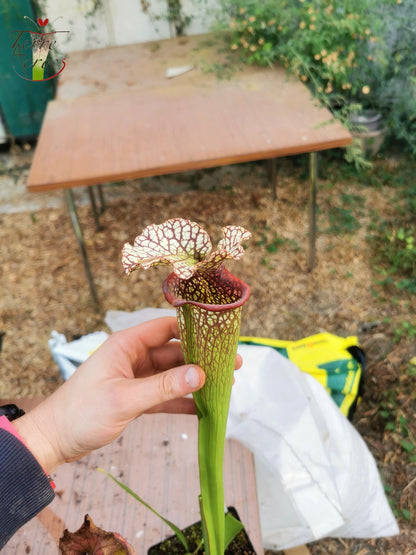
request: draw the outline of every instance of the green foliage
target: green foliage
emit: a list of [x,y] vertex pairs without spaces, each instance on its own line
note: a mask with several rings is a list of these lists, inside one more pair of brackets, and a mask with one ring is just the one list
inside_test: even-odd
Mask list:
[[290,239],[281,237],[274,231],[270,238],[270,228],[266,227],[265,228],[264,232],[261,233],[261,237],[256,243],[257,247],[258,246],[264,247],[266,251],[270,254],[277,253],[282,247],[286,245],[290,246],[293,250],[297,251],[301,250],[300,249],[299,245],[294,241]]
[[384,422],[385,430],[393,434],[395,440],[407,455],[408,461],[410,463],[416,462],[416,443],[414,438],[409,429],[409,423],[400,406],[397,400],[398,392],[396,389],[390,389],[385,392],[385,399],[380,402],[380,409],[379,414]]
[[399,340],[404,337],[413,340],[416,336],[416,325],[410,322],[403,321],[394,329],[394,338],[395,342],[401,341]]
[[268,0],[261,2],[254,0],[228,0],[223,3],[223,9],[228,16],[231,49],[237,50],[248,63],[257,63],[261,65],[269,65],[280,60],[305,82],[310,81],[311,76],[315,76],[327,94],[350,90],[361,86],[349,82],[350,71],[356,66],[358,54],[362,48],[370,39],[369,21],[367,13],[367,0],[335,0],[322,2],[321,0]]
[[223,26],[229,28],[230,32],[229,42],[231,49],[237,51],[245,62],[263,65],[272,65],[279,57],[279,45],[284,38],[282,34],[281,16],[285,11],[276,6],[276,0],[266,0],[262,3],[255,0],[232,0],[222,2],[224,13]]
[[372,18],[379,22],[380,30],[379,29],[380,44],[384,45],[384,62],[380,72],[373,77],[373,91],[374,101],[384,112],[386,125],[395,139],[401,140],[408,151],[416,156],[416,51],[415,47],[416,29],[414,23],[416,8],[416,0],[384,0],[380,2],[374,2],[372,9]]
[[338,204],[334,204],[331,196],[327,197],[330,205],[328,211],[328,217],[329,225],[324,231],[327,233],[338,235],[355,233],[361,226],[357,218],[362,215],[362,209],[365,199],[361,195],[357,195],[345,192],[341,192],[339,197]]
[[[168,0],[165,2],[160,2],[152,0],[141,0],[141,4],[143,12],[148,14],[156,26],[158,21],[166,21],[174,27],[176,36],[183,36],[191,23],[192,23],[194,16],[186,12],[183,7],[181,0]],[[153,9],[158,6],[158,10]]]
[[411,511],[407,509],[403,508],[401,510],[403,516],[406,520],[410,522],[411,518]]
[[[416,168],[416,161],[408,157],[402,157],[401,161],[393,167],[381,160],[368,169],[358,171],[353,167],[337,162],[334,154],[327,153],[324,165],[328,168],[327,177],[330,183],[342,181],[347,184],[351,180],[366,187],[387,188],[394,193],[393,199],[388,212],[381,214],[375,210],[370,210],[371,222],[368,229],[368,238],[373,254],[373,261],[379,274],[378,284],[390,288],[416,294],[416,182],[415,178]],[[327,231],[332,232],[353,231],[354,223],[353,218],[357,216],[357,208],[361,209],[363,200],[362,196],[342,193],[340,198],[341,208],[330,208],[330,226]],[[379,297],[378,292],[373,293]]]
[[[222,3],[229,17],[230,39],[231,49],[238,50],[243,58],[249,63],[269,65],[279,60],[304,82],[310,84],[315,93],[324,93],[329,104],[338,104],[346,98],[365,101],[370,90],[365,80],[352,79],[358,72],[363,73],[363,67],[376,63],[376,48],[369,45],[378,41],[372,33],[368,12],[369,0],[294,0],[269,0],[261,3],[254,0],[233,0]],[[369,50],[374,51],[369,59]]]
[[392,223],[388,223],[379,235],[379,253],[391,267],[393,271],[399,270],[411,277],[416,278],[416,246],[415,242],[416,230],[416,225],[411,225],[407,228],[397,227]]
[[181,36],[185,34],[185,30],[190,24],[192,20],[191,16],[184,13],[182,6],[181,0],[168,0],[167,3],[168,12],[167,17],[168,21],[174,25],[175,31],[177,36]]
[[360,224],[353,214],[352,210],[341,207],[334,206],[329,209],[329,219],[330,225],[327,232],[332,233],[336,235],[340,235],[344,233],[352,233],[360,228]]
[[[280,62],[293,74],[308,85],[315,96],[328,107],[341,122],[350,128],[349,113],[363,108],[379,110],[385,118],[385,126],[392,137],[402,140],[411,153],[416,154],[416,60],[414,16],[416,9],[416,0],[382,0],[378,2],[371,0],[263,0],[221,0],[222,9],[221,26],[229,30],[229,48],[238,52],[244,61],[251,64],[268,65]],[[356,142],[348,151],[348,157],[361,167],[365,161],[360,154],[360,145]]]
[[[348,183],[387,190],[392,198],[388,211],[381,213],[370,206],[368,212],[371,219],[367,237],[372,250],[372,260],[378,274],[376,283],[390,290],[416,295],[416,160],[406,156],[397,159],[394,165],[379,159],[371,168],[358,170],[353,166],[342,163],[339,153],[328,152],[321,155],[326,172],[326,182],[321,185],[330,191],[325,195],[329,203],[328,213],[329,225],[325,232],[339,234],[352,232],[358,228],[358,217],[365,213],[364,196],[348,192]],[[331,199],[333,183],[343,182],[346,188],[335,201]],[[372,289],[373,295],[381,300],[382,296],[379,290]],[[407,331],[405,325],[402,330],[404,336],[411,336],[412,330]]]
[[[381,420],[389,446],[393,443],[401,454],[403,467],[416,464],[416,439],[414,433],[413,419],[416,396],[414,385],[415,367],[410,364],[401,369],[400,375],[394,384],[384,390],[379,405],[378,415]],[[384,485],[385,491],[392,509],[396,517],[408,521],[412,520],[412,511],[414,504],[411,497],[403,496],[404,491],[408,488],[399,489]]]
[[399,199],[396,213],[388,220],[378,220],[374,225],[370,239],[376,254],[375,259],[377,264],[381,265],[380,271],[385,274],[383,284],[388,286],[392,285],[400,290],[405,290],[413,294],[416,293],[416,210],[415,202],[416,194],[416,182],[405,188]]

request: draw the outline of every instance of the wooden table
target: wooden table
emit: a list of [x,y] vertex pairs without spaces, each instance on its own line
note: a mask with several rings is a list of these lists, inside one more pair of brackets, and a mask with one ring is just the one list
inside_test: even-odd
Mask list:
[[[230,78],[219,79],[215,72],[209,70],[226,56],[218,54],[218,45],[210,34],[75,53],[69,56],[58,88],[57,99],[49,103],[35,152],[27,186],[31,192],[64,189],[73,224],[83,256],[84,265],[93,298],[96,294],[71,191],[72,187],[97,185],[111,181],[145,177],[264,159],[272,161],[269,171],[274,187],[275,179],[275,158],[295,154],[310,153],[309,267],[314,267],[315,257],[316,156],[317,151],[349,145],[352,137],[339,123],[331,119],[330,112],[317,105],[306,88],[299,82],[288,78],[282,67],[264,68],[244,66],[231,73]],[[172,79],[164,77],[168,68],[192,65],[192,70]]]
[[[144,415],[131,424],[118,440],[80,460],[60,467],[53,475],[56,486],[56,496],[53,502],[36,517],[19,530],[2,551],[2,555],[29,553],[33,555],[55,555],[59,552],[57,546],[65,528],[74,531],[80,527],[87,512],[95,524],[109,531],[118,532],[128,540],[139,555],[146,555],[148,548],[171,534],[171,530],[152,513],[126,493],[109,478],[97,470],[97,466],[110,472],[148,502],[157,510],[180,527],[184,527],[200,519],[198,504],[199,485],[197,455],[197,418],[190,415]],[[234,440],[226,440],[224,469],[225,503],[236,508],[258,555],[263,554],[253,459],[252,453]],[[16,402],[20,407],[28,409],[35,402],[27,400]]]

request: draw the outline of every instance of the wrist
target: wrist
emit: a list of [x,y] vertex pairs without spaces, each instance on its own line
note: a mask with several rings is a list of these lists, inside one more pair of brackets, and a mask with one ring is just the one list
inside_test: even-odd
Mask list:
[[48,437],[48,426],[42,425],[42,421],[38,421],[37,407],[35,409],[13,421],[13,426],[23,442],[32,453],[40,465],[48,475],[59,466],[62,462],[53,443],[53,438]]

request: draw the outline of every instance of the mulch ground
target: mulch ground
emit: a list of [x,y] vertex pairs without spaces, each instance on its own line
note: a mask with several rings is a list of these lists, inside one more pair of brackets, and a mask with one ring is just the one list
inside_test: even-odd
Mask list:
[[[367,238],[373,210],[387,215],[392,209],[394,192],[388,187],[365,186],[351,179],[346,183],[329,181],[324,175],[320,179],[317,250],[317,266],[310,272],[307,265],[308,227],[308,175],[302,161],[281,160],[279,164],[277,200],[272,202],[263,164],[257,163],[150,179],[120,185],[108,185],[103,189],[111,200],[101,218],[103,229],[97,233],[89,205],[81,205],[78,210],[100,302],[98,310],[92,303],[70,220],[64,208],[0,214],[0,251],[1,267],[0,332],[4,333],[1,360],[0,398],[47,395],[57,388],[62,380],[49,351],[48,342],[52,329],[64,334],[69,340],[94,331],[107,329],[104,320],[107,309],[131,311],[146,307],[168,307],[160,289],[167,270],[153,269],[124,276],[120,260],[122,244],[133,239],[146,225],[174,217],[196,220],[209,232],[214,242],[220,238],[221,227],[231,224],[244,226],[253,233],[245,255],[238,263],[229,265],[251,288],[251,297],[243,312],[242,334],[295,340],[324,330],[342,336],[357,335],[368,359],[364,396],[353,421],[373,453],[397,514],[401,532],[398,537],[375,540],[325,539],[308,546],[313,554],[416,554],[415,512],[416,466],[402,445],[400,433],[385,428],[385,421],[380,414],[380,402],[390,402],[392,415],[405,418],[410,439],[415,439],[415,384],[409,361],[415,354],[413,344],[405,337],[395,342],[395,331],[403,321],[414,322],[414,297],[384,291],[375,282],[371,250]],[[331,209],[340,205],[341,194],[347,192],[350,198],[360,198],[359,208],[353,213],[360,226],[349,232],[336,230],[330,218]]]

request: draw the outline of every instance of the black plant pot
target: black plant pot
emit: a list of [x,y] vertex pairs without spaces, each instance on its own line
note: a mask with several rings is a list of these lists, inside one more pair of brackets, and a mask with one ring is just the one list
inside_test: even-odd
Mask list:
[[[148,555],[181,555],[185,554],[185,550],[182,544],[174,534],[161,542],[149,548]],[[225,551],[225,555],[257,555],[245,529],[243,529],[234,539]],[[182,530],[188,541],[191,552],[195,551],[202,537],[201,522],[199,521]],[[240,520],[237,512],[234,507],[228,507],[228,511],[236,518]],[[201,549],[197,555],[203,555],[205,552]]]

